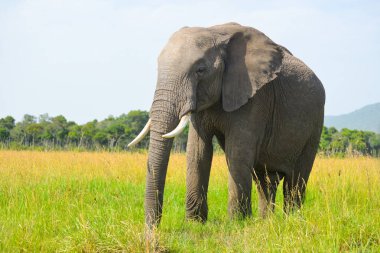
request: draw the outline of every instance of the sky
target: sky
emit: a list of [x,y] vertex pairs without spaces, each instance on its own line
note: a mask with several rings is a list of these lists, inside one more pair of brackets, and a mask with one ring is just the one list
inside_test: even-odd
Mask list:
[[301,1],[291,0],[243,1],[209,0],[175,1],[149,0],[133,1],[111,0],[0,0],[0,117],[11,115],[20,121],[24,114],[40,115],[48,112],[49,116],[64,115],[67,119],[82,123],[95,119],[101,120],[111,115],[117,116],[135,109],[149,110],[155,89],[157,70],[157,57],[173,32],[184,26],[200,26],[205,27],[232,21],[259,29],[274,41],[286,47],[296,56],[305,62],[317,75],[324,85],[327,96],[325,114],[334,115],[347,113],[372,103],[380,102],[380,81],[378,80],[380,67],[380,1],[352,0],[339,0]]

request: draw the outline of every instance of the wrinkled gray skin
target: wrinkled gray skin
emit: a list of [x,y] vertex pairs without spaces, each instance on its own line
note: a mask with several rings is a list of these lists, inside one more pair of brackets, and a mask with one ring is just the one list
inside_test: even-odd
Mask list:
[[146,224],[151,227],[159,224],[161,216],[165,181],[172,140],[161,137],[175,128],[180,118],[188,112],[192,112],[187,151],[187,179],[186,218],[206,221],[208,212],[207,201],[207,194],[211,163],[213,154],[212,139],[215,135],[225,153],[229,171],[229,197],[228,210],[231,217],[243,217],[251,215],[251,200],[252,180],[258,185],[260,214],[264,217],[273,209],[278,181],[284,179],[285,212],[301,206],[304,196],[306,185],[316,154],[323,123],[325,94],[323,86],[315,74],[301,61],[292,55],[288,50],[272,41],[258,30],[232,23],[206,28],[182,28],[173,35],[161,53],[158,60],[158,79],[150,115],[152,122],[151,126],[145,202]]

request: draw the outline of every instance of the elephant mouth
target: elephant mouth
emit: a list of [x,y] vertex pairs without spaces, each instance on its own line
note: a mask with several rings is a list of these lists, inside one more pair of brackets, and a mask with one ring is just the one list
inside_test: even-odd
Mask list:
[[182,108],[179,114],[179,117],[180,119],[186,115],[194,113],[196,110],[196,106],[194,102],[190,101],[186,103]]

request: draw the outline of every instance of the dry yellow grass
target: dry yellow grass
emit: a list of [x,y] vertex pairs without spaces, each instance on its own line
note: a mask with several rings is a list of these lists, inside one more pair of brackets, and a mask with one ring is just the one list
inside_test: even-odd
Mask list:
[[[120,251],[135,252],[144,250],[143,204],[147,155],[143,153],[41,152],[25,151],[0,151],[0,251]],[[278,191],[276,212],[266,220],[259,219],[255,212],[252,218],[242,221],[229,221],[227,214],[227,169],[224,156],[218,154],[214,156],[209,192],[209,221],[204,225],[185,221],[184,216],[185,175],[186,171],[185,154],[172,154],[169,166],[162,224],[157,233],[161,248],[177,251],[192,252],[281,251],[380,251],[380,163],[380,159],[368,158],[317,158],[309,182],[306,202],[301,212],[287,217],[282,212],[282,192]],[[253,191],[253,209],[256,210],[256,195]]]

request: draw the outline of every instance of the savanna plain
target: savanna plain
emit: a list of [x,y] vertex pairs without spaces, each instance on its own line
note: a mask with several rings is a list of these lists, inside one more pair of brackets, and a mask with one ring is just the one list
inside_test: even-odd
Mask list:
[[[0,153],[0,252],[7,252],[142,252],[146,250],[144,227],[144,195],[147,153],[73,152],[4,151]],[[253,217],[243,220],[230,220],[227,214],[228,191],[227,187],[228,173],[224,155],[220,154],[214,155],[208,196],[209,208],[209,218],[206,224],[202,224],[185,220],[185,194],[186,158],[184,154],[172,154],[170,161],[166,183],[163,218],[160,226],[155,232],[156,250],[171,252],[380,252],[380,159],[364,157],[348,158],[335,158],[317,157],[308,185],[306,200],[301,211],[286,216],[282,211],[283,201],[281,186],[277,194],[276,211],[266,219],[259,218],[257,212],[257,194],[255,188],[252,194],[253,208]]]

